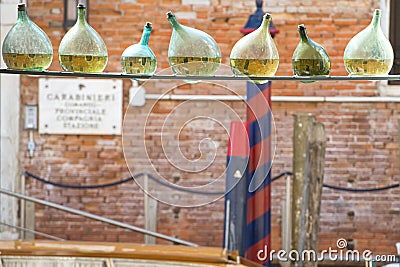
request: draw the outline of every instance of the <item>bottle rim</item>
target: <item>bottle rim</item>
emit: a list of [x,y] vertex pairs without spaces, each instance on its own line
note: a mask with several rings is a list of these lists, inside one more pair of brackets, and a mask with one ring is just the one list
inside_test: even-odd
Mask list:
[[303,24],[299,24],[298,26],[298,30],[305,30],[306,28],[307,27]]
[[381,9],[375,9],[374,14],[379,15],[381,15],[382,11]]
[[271,15],[270,13],[269,13],[265,13],[264,18],[268,19],[273,17]]
[[19,3],[18,6],[18,11],[25,11],[26,9],[26,4],[24,3]]
[[169,11],[166,13],[167,17],[168,18],[175,17],[175,15],[171,12],[173,11]]

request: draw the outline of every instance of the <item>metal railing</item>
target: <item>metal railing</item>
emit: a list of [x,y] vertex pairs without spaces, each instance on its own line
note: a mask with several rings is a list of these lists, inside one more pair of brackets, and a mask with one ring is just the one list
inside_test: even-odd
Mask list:
[[99,221],[123,228],[127,229],[147,235],[166,240],[174,243],[188,246],[197,247],[198,245],[194,243],[186,241],[173,237],[169,236],[156,232],[151,231],[138,227],[114,220],[83,211],[75,209],[47,201],[28,196],[18,193],[2,188],[0,188],[0,193],[4,194],[21,199],[50,207],[70,213]]
[[400,75],[365,76],[256,76],[252,77],[244,76],[225,75],[207,76],[194,76],[172,75],[150,75],[128,74],[107,72],[99,73],[81,73],[71,72],[49,71],[18,70],[10,69],[0,69],[0,73],[9,74],[15,74],[56,77],[84,77],[91,78],[126,79],[140,79],[145,80],[149,79],[160,80],[218,80],[244,81],[253,80],[268,80],[275,81],[273,80],[288,81],[359,81],[363,80],[376,81],[387,81],[400,80]]

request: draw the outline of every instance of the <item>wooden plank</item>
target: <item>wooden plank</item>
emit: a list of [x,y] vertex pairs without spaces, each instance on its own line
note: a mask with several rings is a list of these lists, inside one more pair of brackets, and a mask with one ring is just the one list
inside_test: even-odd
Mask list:
[[[33,202],[27,201],[23,199],[20,199],[19,206],[20,204],[20,223],[22,228],[31,230],[35,231],[35,206]],[[35,239],[35,234],[31,232],[25,231],[21,231],[20,235],[20,239],[31,240]],[[22,194],[26,194],[25,193],[26,180],[25,175],[21,175],[20,182],[20,190]]]
[[311,114],[294,114],[294,124],[293,147],[293,173],[292,206],[292,236],[291,249],[298,250],[299,239],[300,231],[300,220],[301,210],[303,199],[303,188],[305,168],[306,156],[306,150],[307,136],[309,132],[310,125],[315,122],[315,116]]
[[164,261],[173,261],[197,263],[224,264],[229,264],[227,251],[221,248],[213,247],[192,247],[177,245],[151,245],[126,243],[93,242],[71,241],[59,241],[37,240],[33,241],[21,240],[16,241],[10,240],[0,240],[0,249],[2,256],[9,255],[40,256],[56,256],[89,257],[112,258],[161,260]]
[[[144,176],[144,209],[145,225],[145,229],[148,230],[155,232],[157,231],[157,200],[156,200],[149,196],[148,191],[149,190],[148,185],[148,176],[146,173]],[[154,244],[156,243],[156,239],[154,236],[144,235],[144,240],[145,244]]]
[[[20,204],[20,223],[22,228],[26,228],[25,224],[26,212],[25,207],[26,209],[26,202],[24,199],[20,199],[19,206]],[[23,194],[25,194],[25,175],[22,174],[20,178],[20,192]],[[22,231],[20,234],[20,239],[25,239],[26,233],[25,235],[25,231]],[[2,267],[1,265],[0,267]]]
[[[35,205],[34,203],[29,201],[25,201],[25,210],[24,227],[31,230],[35,230]],[[25,232],[24,235],[24,239],[29,240],[33,240],[36,238],[35,237],[34,233],[29,232]]]
[[[326,137],[323,123],[314,122],[310,125],[308,138],[306,146],[306,161],[302,197],[303,201],[302,202],[299,234],[300,234],[298,247],[299,252],[308,251],[318,251],[318,236],[320,212],[322,189],[323,183],[325,156]],[[312,255],[313,259],[303,259],[304,261],[298,262],[298,266],[317,267],[316,255]]]

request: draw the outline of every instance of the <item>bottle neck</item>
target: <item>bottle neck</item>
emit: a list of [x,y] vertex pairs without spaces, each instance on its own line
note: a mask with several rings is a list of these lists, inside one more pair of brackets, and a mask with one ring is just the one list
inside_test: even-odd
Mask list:
[[78,7],[77,12],[77,22],[80,23],[84,23],[82,24],[86,23],[86,8],[82,7]]
[[174,29],[177,29],[181,27],[180,23],[177,20],[175,16],[175,15],[168,13],[167,16],[168,16],[168,20]]
[[26,21],[28,20],[28,16],[25,8],[21,9],[23,8],[20,9],[19,7],[18,12],[18,20],[22,21]]
[[272,19],[270,15],[268,14],[267,14],[263,16],[263,20],[260,27],[262,32],[268,33],[269,31],[271,19]]
[[152,32],[152,28],[147,26],[144,27],[144,28],[140,42],[140,45],[144,45],[147,46],[149,41],[151,30]]
[[308,42],[309,39],[307,34],[306,29],[305,27],[299,27],[298,31],[299,31],[300,36],[300,40],[303,42]]
[[381,12],[380,10],[375,10],[374,15],[372,19],[371,24],[374,29],[378,29],[380,28]]

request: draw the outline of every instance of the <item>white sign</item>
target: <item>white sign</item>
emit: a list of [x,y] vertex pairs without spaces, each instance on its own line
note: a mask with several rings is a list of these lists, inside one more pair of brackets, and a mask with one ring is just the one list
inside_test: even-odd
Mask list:
[[79,134],[102,135],[120,135],[122,126],[122,80],[90,79],[60,79],[56,78],[50,79],[41,78],[39,81],[39,133],[50,134]]

